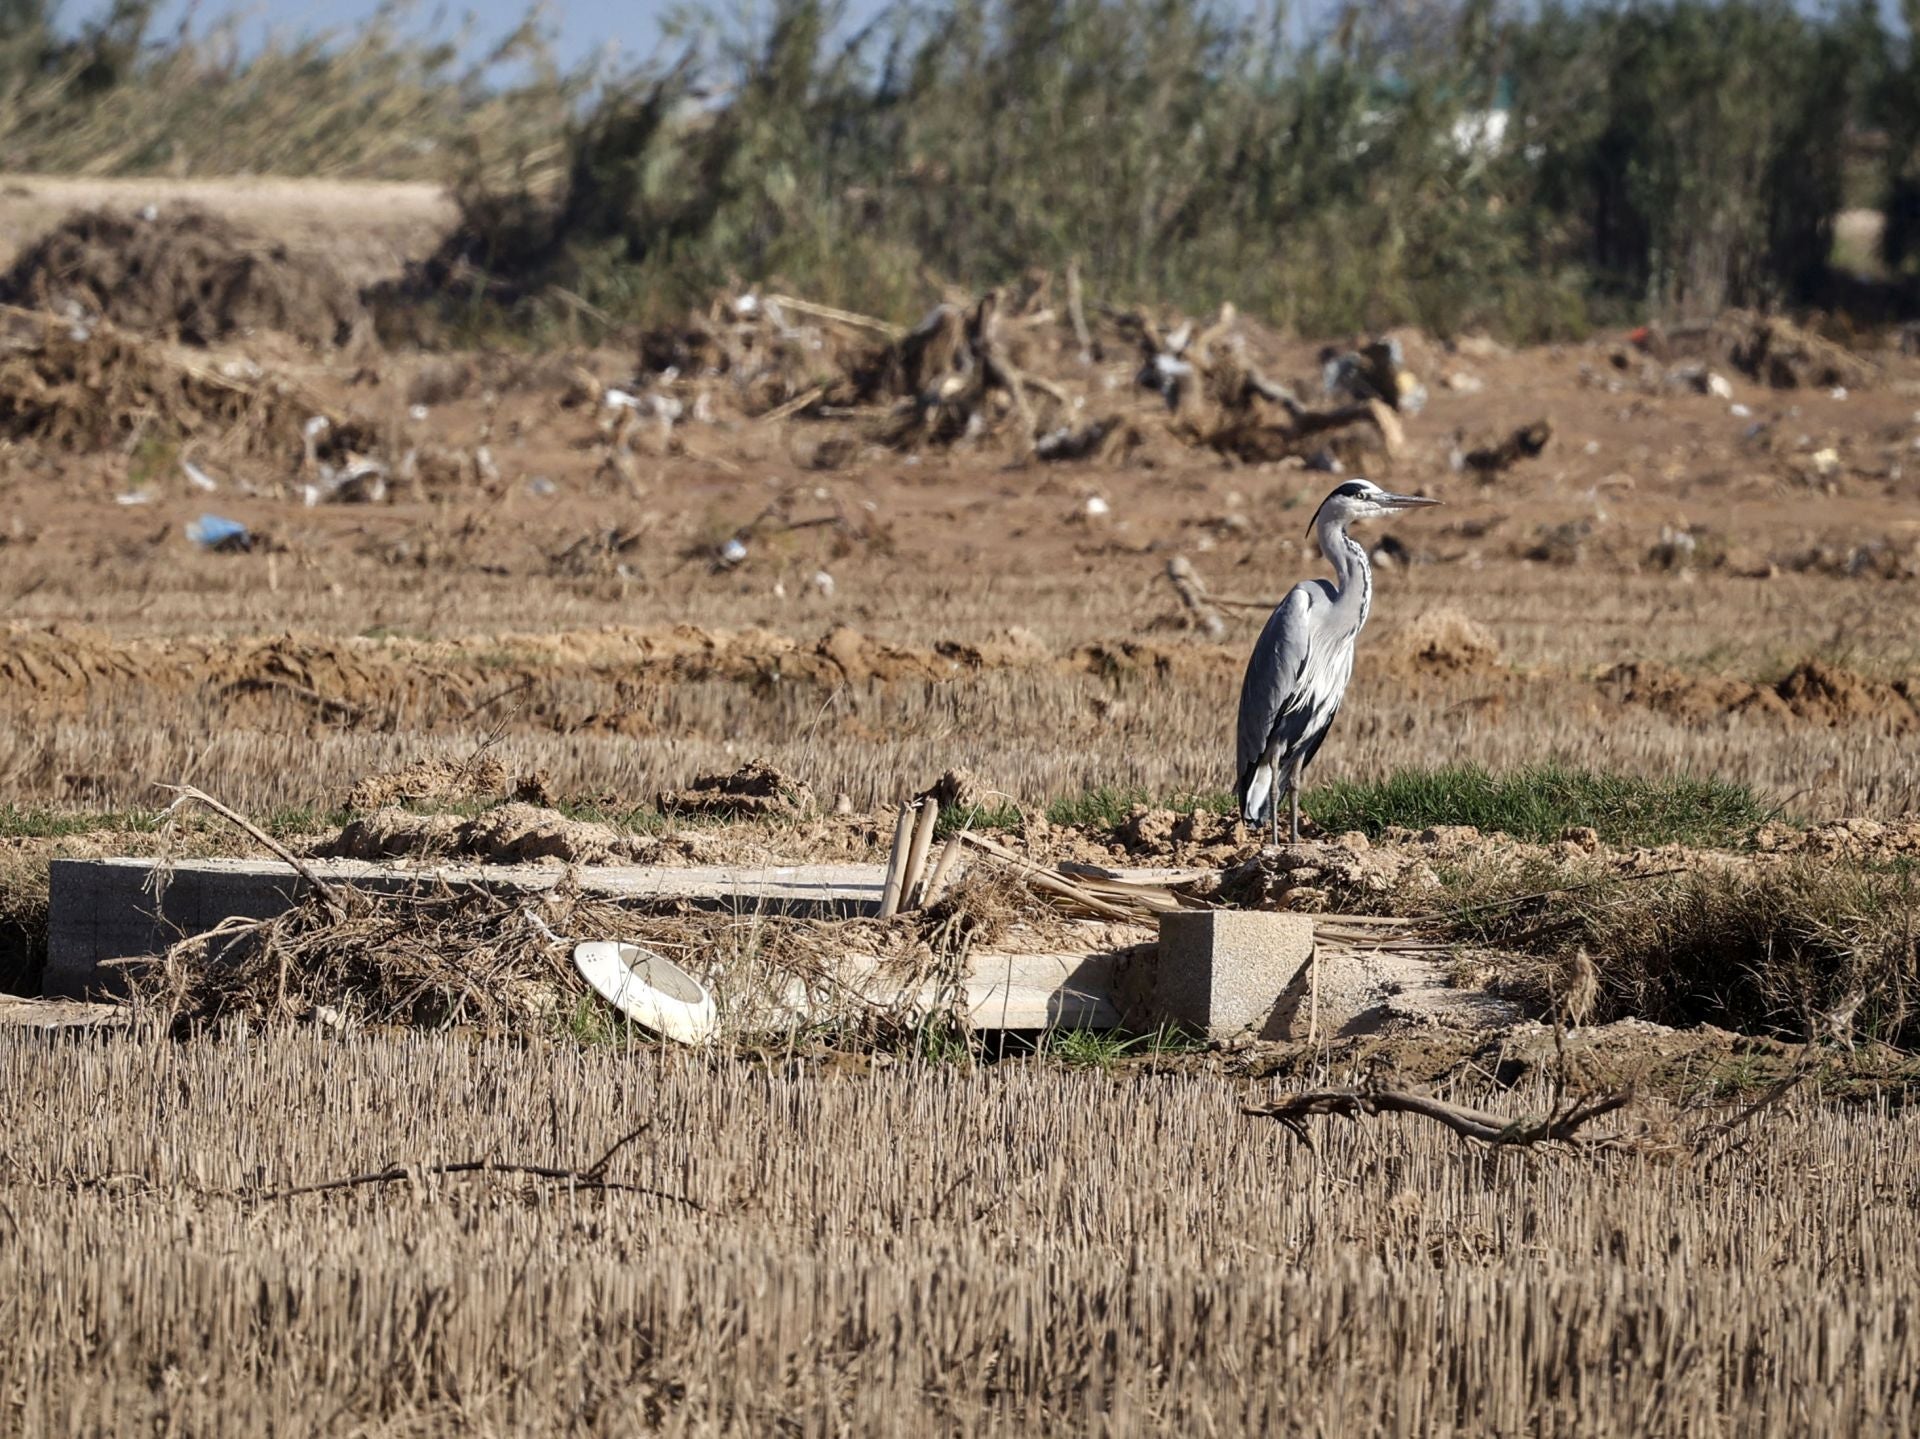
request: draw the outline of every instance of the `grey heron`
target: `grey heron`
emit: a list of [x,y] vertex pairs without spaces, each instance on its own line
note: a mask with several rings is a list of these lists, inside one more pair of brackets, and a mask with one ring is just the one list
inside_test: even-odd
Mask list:
[[1243,818],[1250,824],[1269,823],[1277,845],[1279,797],[1283,785],[1289,798],[1290,842],[1299,841],[1299,786],[1301,774],[1324,741],[1350,681],[1356,640],[1369,615],[1372,598],[1371,566],[1364,548],[1348,534],[1353,522],[1440,503],[1430,498],[1392,494],[1361,478],[1334,488],[1318,508],[1309,528],[1334,571],[1334,580],[1311,579],[1294,587],[1269,618],[1248,663],[1240,698],[1237,747],[1237,793]]

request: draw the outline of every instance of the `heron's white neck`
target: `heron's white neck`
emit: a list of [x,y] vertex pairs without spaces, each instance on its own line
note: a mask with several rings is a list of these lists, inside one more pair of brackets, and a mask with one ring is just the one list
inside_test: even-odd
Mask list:
[[1370,612],[1372,587],[1371,566],[1364,549],[1348,532],[1348,520],[1328,518],[1315,527],[1320,547],[1334,570],[1337,590],[1336,608],[1352,613],[1355,632],[1364,625]]

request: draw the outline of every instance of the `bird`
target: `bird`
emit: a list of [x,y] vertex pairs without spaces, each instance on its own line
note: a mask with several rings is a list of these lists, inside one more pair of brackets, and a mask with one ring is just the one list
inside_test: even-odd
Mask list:
[[1373,577],[1367,552],[1348,532],[1353,523],[1441,503],[1431,498],[1390,493],[1360,477],[1339,485],[1322,501],[1308,529],[1334,570],[1334,580],[1313,579],[1296,585],[1270,615],[1250,658],[1241,689],[1237,741],[1237,794],[1243,819],[1250,825],[1269,824],[1277,846],[1279,798],[1283,787],[1288,797],[1290,843],[1299,843],[1299,785],[1301,774],[1322,745],[1342,701],[1351,676],[1356,641],[1370,614]]

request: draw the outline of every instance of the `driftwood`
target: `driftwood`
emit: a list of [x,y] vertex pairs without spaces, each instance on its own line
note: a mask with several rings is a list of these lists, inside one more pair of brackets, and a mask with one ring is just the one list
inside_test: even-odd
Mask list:
[[1438,1122],[1459,1136],[1491,1146],[1528,1146],[1544,1143],[1587,1145],[1610,1141],[1591,1139],[1577,1132],[1590,1121],[1621,1109],[1631,1102],[1632,1092],[1620,1092],[1558,1108],[1543,1116],[1512,1117],[1452,1104],[1426,1096],[1399,1091],[1354,1088],[1318,1091],[1286,1097],[1266,1106],[1243,1108],[1245,1115],[1275,1119],[1311,1148],[1311,1139],[1304,1121],[1314,1116],[1335,1115],[1351,1119],[1391,1112],[1415,1114]]

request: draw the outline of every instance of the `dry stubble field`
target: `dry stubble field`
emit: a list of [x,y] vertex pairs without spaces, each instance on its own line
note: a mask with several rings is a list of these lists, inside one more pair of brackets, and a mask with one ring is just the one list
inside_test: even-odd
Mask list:
[[[1914,1423],[1913,1121],[1892,1100],[1773,1107],[1727,1158],[1683,1163],[1654,1145],[1597,1157],[1478,1153],[1406,1119],[1321,1131],[1315,1153],[1237,1110],[1258,1085],[1201,1064],[1119,1078],[1050,1065],[673,1064],[642,1051],[431,1036],[167,1040],[145,1032],[106,1040],[0,1036],[17,1121],[0,1145],[0,1429],[195,1432],[608,1432],[1147,1431],[1670,1433],[1908,1432]],[[817,424],[720,414],[616,449],[581,383],[630,384],[632,346],[461,354],[317,353],[275,335],[247,335],[186,361],[252,385],[253,365],[439,475],[376,504],[304,505],[295,402],[221,427],[15,430],[0,446],[0,796],[7,876],[27,895],[50,853],[147,847],[157,783],[194,782],[289,832],[318,825],[363,775],[482,752],[571,804],[628,813],[697,775],[760,757],[864,815],[960,766],[1026,808],[1103,787],[1167,798],[1226,789],[1237,676],[1262,615],[1234,608],[1217,640],[1193,629],[1163,571],[1183,553],[1218,595],[1270,600],[1319,566],[1300,533],[1331,475],[1159,446],[1122,460],[1017,463],[1001,444],[828,450]],[[1920,362],[1889,354],[1869,385],[1779,390],[1733,375],[1732,398],[1649,381],[1611,342],[1521,353],[1407,341],[1431,398],[1371,476],[1447,506],[1396,526],[1348,709],[1320,763],[1323,778],[1371,779],[1412,767],[1539,764],[1743,782],[1795,819],[1902,818],[1919,810]],[[490,1175],[425,1177],[276,1200],[276,1188],[401,1165],[488,1158],[582,1168],[642,1119],[652,1126],[606,1172],[651,1194]],[[1545,417],[1555,432],[1545,454],[1485,479],[1449,463],[1456,446]],[[1080,379],[1102,407],[1150,430],[1162,402],[1128,384],[1137,357],[1112,353]],[[240,519],[261,541],[244,554],[199,550],[182,527],[205,511]],[[719,841],[803,861],[822,827],[782,823]],[[1311,381],[1314,346],[1275,341],[1267,363]],[[361,281],[366,251],[335,256]]]

